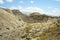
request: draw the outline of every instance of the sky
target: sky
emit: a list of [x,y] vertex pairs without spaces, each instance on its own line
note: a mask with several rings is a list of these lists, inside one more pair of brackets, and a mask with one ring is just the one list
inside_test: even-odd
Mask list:
[[60,16],[60,0],[0,0],[0,7],[13,9],[17,9],[21,11],[23,13],[27,13],[28,14],[34,12],[38,12],[42,14],[50,15],[55,16]]

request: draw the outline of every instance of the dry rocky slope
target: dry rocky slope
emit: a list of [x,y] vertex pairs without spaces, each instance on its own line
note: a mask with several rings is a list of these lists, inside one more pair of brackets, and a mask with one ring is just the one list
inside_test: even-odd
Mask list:
[[28,16],[22,13],[18,10],[14,9],[16,10],[12,10],[4,8],[0,8],[0,40],[60,40],[60,17],[54,17],[40,14],[37,12],[35,12],[31,14]]

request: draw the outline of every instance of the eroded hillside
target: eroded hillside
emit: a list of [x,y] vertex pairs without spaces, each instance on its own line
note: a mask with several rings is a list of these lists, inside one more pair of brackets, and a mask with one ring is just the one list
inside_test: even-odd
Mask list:
[[8,9],[4,8],[0,8],[0,40],[60,40],[60,17],[54,17],[40,14],[36,12],[31,14],[28,16],[24,14],[18,10],[15,9],[15,10]]

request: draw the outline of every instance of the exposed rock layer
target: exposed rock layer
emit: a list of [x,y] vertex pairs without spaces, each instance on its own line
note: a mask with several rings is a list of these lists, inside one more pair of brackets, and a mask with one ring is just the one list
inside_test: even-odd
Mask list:
[[[60,18],[59,17],[55,17],[44,15],[39,14],[41,15],[34,15],[30,16],[32,15],[28,16],[22,13],[18,10],[13,10],[2,8],[0,8],[0,40],[60,40]],[[35,12],[35,14],[36,14],[36,13]]]

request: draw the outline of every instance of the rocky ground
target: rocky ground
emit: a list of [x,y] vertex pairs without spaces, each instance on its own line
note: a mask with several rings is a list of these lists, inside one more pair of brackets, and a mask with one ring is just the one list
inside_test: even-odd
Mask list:
[[[8,9],[4,8],[0,8],[0,40],[60,40],[60,17],[54,17],[40,14],[39,16],[39,13],[36,12],[35,14],[33,13],[28,16],[22,13],[18,10],[15,9],[15,10]],[[36,14],[37,14],[37,15],[36,16]]]

